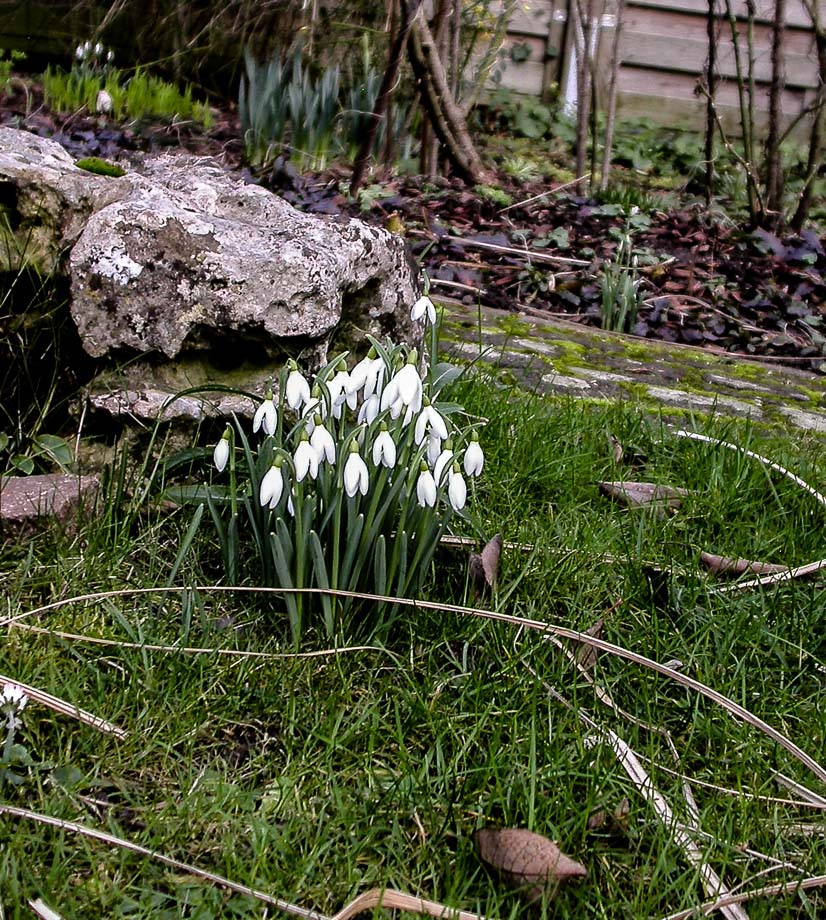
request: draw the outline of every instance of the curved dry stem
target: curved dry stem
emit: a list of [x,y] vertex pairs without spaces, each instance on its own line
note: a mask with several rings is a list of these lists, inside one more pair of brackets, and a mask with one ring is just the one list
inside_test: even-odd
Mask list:
[[[562,626],[500,612],[412,599],[339,590],[316,588],[280,588],[216,585],[197,587],[197,591],[219,593],[253,593],[324,595],[366,600],[384,604],[391,603],[419,609],[427,609],[490,620],[553,635],[589,645],[596,649],[632,662],[668,678],[702,695],[765,734],[788,752],[823,782],[826,783],[826,769],[781,732],[730,698],[697,680],[645,656],[599,638]],[[0,623],[0,627],[11,625],[20,620],[77,603],[84,603],[116,597],[179,593],[192,590],[192,586],[127,589],[92,593],[56,601],[6,619]]]
[[22,689],[29,698],[35,702],[63,715],[73,718],[105,734],[111,734],[120,739],[127,737],[127,732],[118,726],[35,687],[31,686],[11,677],[0,675],[0,684],[10,683]]
[[777,884],[735,894],[728,895],[719,899],[663,917],[662,920],[690,920],[699,916],[707,916],[719,909],[729,905],[745,903],[758,898],[771,897],[780,894],[786,894],[826,886],[826,875],[820,875],[786,883]]
[[249,896],[281,911],[308,920],[347,920],[366,910],[380,906],[391,909],[399,909],[449,920],[486,920],[482,915],[452,908],[445,905],[393,890],[372,889],[358,896],[332,917],[317,911],[297,905],[190,864],[183,862],[120,837],[73,822],[18,807],[0,805],[0,814],[32,821],[64,830],[147,857],[177,870],[203,879],[238,894]]

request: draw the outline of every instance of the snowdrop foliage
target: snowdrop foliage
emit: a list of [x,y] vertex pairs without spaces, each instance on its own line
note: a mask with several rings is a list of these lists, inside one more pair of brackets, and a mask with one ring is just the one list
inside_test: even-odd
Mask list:
[[[325,588],[407,597],[418,595],[430,573],[432,560],[442,534],[467,519],[468,478],[480,475],[484,460],[477,433],[459,405],[442,399],[442,390],[459,375],[459,370],[432,360],[427,368],[416,348],[369,338],[369,352],[359,360],[341,354],[311,377],[292,359],[281,371],[277,386],[268,386],[255,408],[250,434],[241,420],[227,427],[212,454],[215,468],[208,504],[223,551],[227,582],[241,581],[287,588]],[[354,601],[326,594],[304,595],[294,592],[283,595],[294,642],[299,642],[309,611],[321,617],[315,623],[333,639],[341,636]],[[366,620],[374,630],[386,628],[396,610],[392,605],[368,605],[373,620]],[[434,324],[437,312],[426,296],[415,303],[413,316]],[[431,341],[431,359],[435,349],[437,328]]]

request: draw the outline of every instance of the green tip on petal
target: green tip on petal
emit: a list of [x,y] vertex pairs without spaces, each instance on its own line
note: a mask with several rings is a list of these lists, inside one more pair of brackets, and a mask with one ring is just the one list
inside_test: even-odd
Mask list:
[[418,362],[418,353],[416,348],[412,348],[408,355],[406,363],[414,365]]
[[420,463],[420,472],[427,472],[429,469],[427,462],[423,459]]

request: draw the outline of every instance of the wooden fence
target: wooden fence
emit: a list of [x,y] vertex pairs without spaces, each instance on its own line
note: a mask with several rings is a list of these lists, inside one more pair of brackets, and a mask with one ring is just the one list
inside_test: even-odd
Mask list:
[[[661,122],[703,124],[705,102],[696,89],[706,66],[708,51],[707,24],[708,0],[628,0],[623,11],[619,44],[619,115],[650,118]],[[510,20],[503,56],[502,85],[520,93],[548,97],[557,91],[569,105],[576,99],[576,50],[571,32],[573,19],[569,14],[573,0],[527,0]],[[801,0],[788,0],[784,45],[785,86],[781,107],[785,118],[793,118],[813,97],[819,81],[812,22]],[[721,117],[730,125],[737,121],[737,60],[729,19],[724,15],[725,3],[717,0],[721,14],[717,22],[719,87],[716,96]],[[756,15],[752,32],[757,118],[765,118],[768,105],[767,90],[771,72],[771,22],[774,4],[771,0],[756,0]],[[594,4],[603,8],[596,31],[597,86],[607,81],[616,22],[611,2]],[[747,57],[746,3],[742,0],[730,0],[740,38],[741,68],[745,69]],[[821,15],[826,20],[826,0],[812,0],[820,5]]]

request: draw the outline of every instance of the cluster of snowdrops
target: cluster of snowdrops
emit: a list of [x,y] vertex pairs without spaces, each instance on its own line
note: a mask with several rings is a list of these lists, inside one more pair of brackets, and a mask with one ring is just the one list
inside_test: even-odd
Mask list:
[[[242,547],[252,545],[260,567],[256,580],[282,589],[294,640],[300,639],[309,606],[306,589],[316,587],[315,608],[322,610],[321,626],[331,636],[340,632],[342,614],[353,606],[337,592],[348,591],[404,598],[417,596],[429,572],[435,550],[453,518],[467,519],[468,484],[481,474],[485,459],[478,437],[479,422],[468,417],[460,405],[441,400],[442,390],[462,373],[456,366],[423,362],[416,348],[370,339],[370,352],[348,369],[347,355],[338,356],[308,380],[294,361],[286,362],[276,392],[269,386],[253,417],[251,440],[238,421],[228,426],[213,452],[214,466],[231,481],[224,493],[213,492],[209,503],[231,580],[239,581]],[[431,331],[431,356],[437,349],[436,309],[426,295],[412,307],[412,319],[426,322]],[[239,521],[245,518],[252,530],[252,540],[242,540]],[[391,607],[373,604],[384,618]],[[229,524],[220,509],[230,507]],[[380,626],[373,615],[371,631]]]

